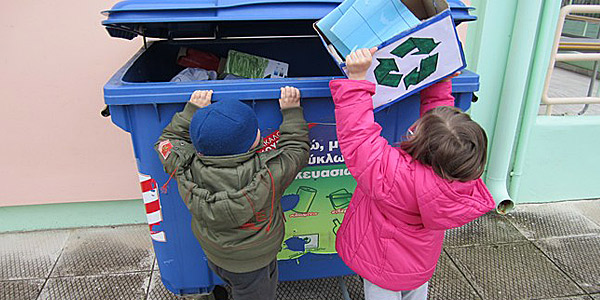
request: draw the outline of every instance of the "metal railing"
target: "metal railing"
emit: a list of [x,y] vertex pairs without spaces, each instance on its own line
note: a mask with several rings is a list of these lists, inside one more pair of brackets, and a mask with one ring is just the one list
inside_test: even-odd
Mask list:
[[[562,104],[587,104],[580,114],[584,113],[589,104],[593,104],[600,103],[600,97],[592,97],[594,89],[595,81],[598,68],[598,62],[600,59],[600,53],[558,53],[560,41],[565,19],[569,14],[600,14],[600,5],[567,5],[562,8],[559,17],[557,28],[555,34],[554,44],[545,82],[542,97],[542,103],[547,105],[546,110],[546,115],[551,115],[553,105]],[[595,61],[594,68],[587,97],[549,97],[548,92],[551,78],[554,66],[557,61]]]
[[[561,3],[561,7],[563,7],[569,5],[600,5],[600,0],[562,0]],[[599,18],[600,14],[588,13],[577,13],[577,15],[584,16],[594,17]]]

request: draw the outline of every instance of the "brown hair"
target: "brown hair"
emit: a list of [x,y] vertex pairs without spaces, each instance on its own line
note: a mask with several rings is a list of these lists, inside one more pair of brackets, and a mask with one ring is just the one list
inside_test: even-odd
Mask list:
[[448,180],[468,181],[479,178],[483,173],[487,157],[487,137],[485,131],[465,113],[454,107],[443,106],[434,108],[423,115],[415,124],[414,134],[401,143],[400,147],[415,159],[425,165],[431,166],[437,175]]

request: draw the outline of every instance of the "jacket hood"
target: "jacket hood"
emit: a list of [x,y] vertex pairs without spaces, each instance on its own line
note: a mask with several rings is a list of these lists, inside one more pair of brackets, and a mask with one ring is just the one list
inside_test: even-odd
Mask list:
[[[271,199],[271,183],[267,171],[265,170],[258,173],[250,183],[240,189],[235,191],[224,191],[212,192],[190,181],[186,182],[187,187],[194,197],[195,201],[190,203],[190,209],[196,217],[202,220],[208,226],[213,229],[230,230],[236,229],[241,227],[255,217],[258,211],[264,208]],[[195,205],[203,206],[201,207],[192,207]]]
[[[207,156],[197,155],[196,165],[185,173],[178,179],[184,194],[195,200],[189,202],[189,207],[194,216],[212,228],[217,229],[234,229],[242,227],[249,223],[264,224],[268,229],[274,216],[273,208],[278,200],[278,195],[274,192],[275,186],[272,173],[266,163],[278,156],[281,150],[277,149],[262,153],[256,153],[263,147],[260,142],[258,146],[245,153],[228,156]],[[197,181],[193,178],[204,178],[204,181]],[[209,180],[213,178],[219,180]]]
[[481,178],[467,182],[453,181],[449,181],[437,176],[431,167],[423,166],[415,170],[415,189],[419,208],[424,226],[429,229],[444,230],[459,227],[477,218],[495,208],[495,203],[490,193]]

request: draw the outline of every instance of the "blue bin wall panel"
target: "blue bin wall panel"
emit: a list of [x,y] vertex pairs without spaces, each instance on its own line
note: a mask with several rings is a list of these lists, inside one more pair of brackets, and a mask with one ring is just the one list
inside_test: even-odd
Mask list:
[[[286,58],[291,70],[296,69],[298,77],[294,78],[257,80],[212,81],[181,83],[157,82],[169,76],[160,75],[158,71],[167,70],[172,73],[176,69],[174,55],[179,46],[165,43],[155,43],[146,51],[140,51],[114,75],[105,87],[105,102],[109,105],[112,121],[123,130],[130,132],[139,172],[155,179],[159,187],[167,182],[169,175],[165,173],[153,146],[165,126],[169,123],[176,112],[181,111],[192,92],[197,89],[213,89],[215,100],[240,99],[253,108],[258,116],[261,131],[267,133],[277,129],[281,121],[278,100],[280,87],[288,85],[298,87],[303,95],[302,104],[307,121],[313,123],[335,123],[333,105],[328,85],[339,71],[317,39],[298,39],[249,41],[240,40],[233,42],[222,43],[211,41],[190,44],[202,49],[223,51],[227,48],[253,50],[265,56],[270,54],[278,58]],[[191,231],[191,216],[179,195],[175,180],[171,180],[167,186],[167,193],[159,193],[163,220],[160,224],[153,227],[153,231],[165,232],[166,242],[154,241],[154,247],[163,282],[170,291],[177,294],[192,294],[210,291],[214,286],[223,282],[208,269],[203,252]],[[298,280],[352,274],[336,254],[326,255],[308,254],[292,261],[280,261],[280,280]],[[377,112],[374,119],[383,127],[382,135],[392,144],[399,142],[409,126],[419,117],[419,95],[414,95]],[[462,75],[453,80],[453,90],[457,106],[464,110],[469,109],[472,94],[479,86],[477,74],[464,70]],[[311,63],[320,67],[306,68],[306,53],[310,53]],[[276,49],[272,48],[278,41],[280,46]]]
[[296,260],[282,260],[278,261],[279,271],[279,279],[282,281],[290,281],[311,279],[350,275],[355,273],[349,268],[348,268],[337,254],[332,254],[328,255],[308,253]]

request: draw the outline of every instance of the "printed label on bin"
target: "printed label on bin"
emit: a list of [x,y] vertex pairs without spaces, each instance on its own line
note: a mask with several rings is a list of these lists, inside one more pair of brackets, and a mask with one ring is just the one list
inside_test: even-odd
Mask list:
[[[344,160],[340,150],[336,135],[335,123],[309,123],[309,136],[311,143],[309,162],[309,166],[320,165],[330,165],[344,163]],[[279,141],[280,133],[278,129],[263,138],[263,148],[259,152],[269,151],[277,148],[277,142]]]
[[281,200],[286,220],[286,233],[281,250],[278,255],[279,260],[296,259],[307,253],[328,254],[336,253],[335,246],[335,237],[344,214],[356,185],[355,181],[346,167],[338,143],[334,123],[311,123],[309,134],[311,145],[309,165],[298,173],[295,179],[285,192]]
[[160,198],[157,183],[151,176],[139,173],[139,178],[142,191],[142,195],[146,211],[146,215],[150,231],[151,237],[154,241],[161,242],[166,242],[166,236],[164,232],[155,229],[160,226],[163,219],[160,202]]

